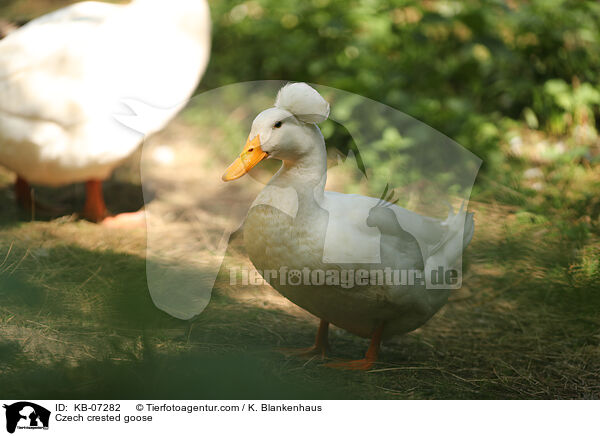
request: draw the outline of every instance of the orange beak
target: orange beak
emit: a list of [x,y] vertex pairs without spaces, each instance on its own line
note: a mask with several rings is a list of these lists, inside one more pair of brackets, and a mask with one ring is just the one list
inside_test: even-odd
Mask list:
[[248,139],[244,148],[240,155],[226,170],[221,179],[226,182],[240,178],[248,172],[261,161],[269,155],[261,149],[259,135],[256,135],[253,140]]

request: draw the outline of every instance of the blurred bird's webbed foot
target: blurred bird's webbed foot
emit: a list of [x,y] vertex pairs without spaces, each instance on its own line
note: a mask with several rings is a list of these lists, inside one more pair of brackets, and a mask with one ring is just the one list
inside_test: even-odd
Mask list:
[[377,360],[384,326],[382,322],[377,328],[373,334],[370,345],[363,359],[349,361],[333,362],[325,364],[325,366],[338,369],[349,370],[360,370],[365,371],[371,369]]
[[328,331],[329,323],[321,319],[314,346],[304,348],[278,348],[275,350],[289,357],[312,357],[317,356],[324,358],[328,350]]
[[146,226],[146,217],[145,212],[143,209],[136,212],[118,214],[113,216],[109,216],[104,219],[101,224],[104,226],[112,228],[142,228]]

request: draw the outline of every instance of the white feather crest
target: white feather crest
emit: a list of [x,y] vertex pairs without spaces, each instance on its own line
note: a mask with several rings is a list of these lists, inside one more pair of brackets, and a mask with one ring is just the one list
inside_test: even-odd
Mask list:
[[283,86],[278,93],[275,103],[275,107],[287,110],[293,114],[302,121],[308,123],[319,123],[324,121],[328,118],[330,109],[329,104],[317,91],[305,83],[293,83]]

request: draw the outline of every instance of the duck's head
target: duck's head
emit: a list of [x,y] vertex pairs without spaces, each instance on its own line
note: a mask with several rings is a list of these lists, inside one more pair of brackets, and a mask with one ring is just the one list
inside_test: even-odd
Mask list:
[[312,152],[315,147],[315,139],[322,138],[316,123],[326,120],[329,114],[329,105],[318,92],[305,83],[295,83],[284,86],[279,92],[274,107],[264,110],[254,120],[245,146],[240,155],[227,169],[222,178],[225,181],[235,180],[243,176],[261,161],[267,158],[293,162]]

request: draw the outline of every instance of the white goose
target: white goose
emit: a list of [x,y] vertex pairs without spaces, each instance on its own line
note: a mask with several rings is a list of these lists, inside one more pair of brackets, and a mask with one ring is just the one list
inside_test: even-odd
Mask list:
[[[361,282],[349,288],[334,280],[330,282],[311,278],[299,285],[273,277],[272,271],[332,272],[348,273],[363,269],[419,270],[426,275],[439,267],[450,269],[455,265],[463,247],[469,243],[474,231],[473,217],[462,210],[456,215],[451,212],[445,221],[419,215],[380,199],[324,191],[327,168],[325,142],[316,123],[326,120],[329,114],[329,105],[314,89],[303,83],[295,83],[281,88],[274,107],[261,112],[254,120],[247,143],[239,158],[226,170],[222,180],[229,181],[241,177],[266,157],[282,160],[282,166],[259,195],[248,213],[243,227],[244,241],[250,260],[278,292],[321,319],[315,345],[301,352],[324,354],[327,348],[328,325],[332,323],[362,337],[372,337],[371,344],[364,359],[329,365],[350,369],[368,369],[376,362],[381,339],[411,331],[421,326],[445,304],[450,291],[425,289],[425,283],[415,285],[384,282]],[[379,261],[344,263],[327,260],[364,254],[365,260],[373,257],[366,251],[374,233],[378,235]]]
[[[54,186],[86,181],[86,201],[82,215],[91,221],[118,224],[118,217],[104,220],[108,215],[102,193],[102,180],[138,147],[143,137],[114,119],[115,114],[131,111],[124,105],[123,101],[137,101],[160,109],[148,133],[153,133],[163,128],[183,106],[195,89],[207,65],[210,48],[210,14],[205,0],[135,0],[128,5],[114,5],[96,2],[77,3],[34,20],[0,41],[0,164],[17,173],[16,192],[18,202],[25,207],[32,205],[29,183]],[[123,224],[129,218],[123,214]]]

